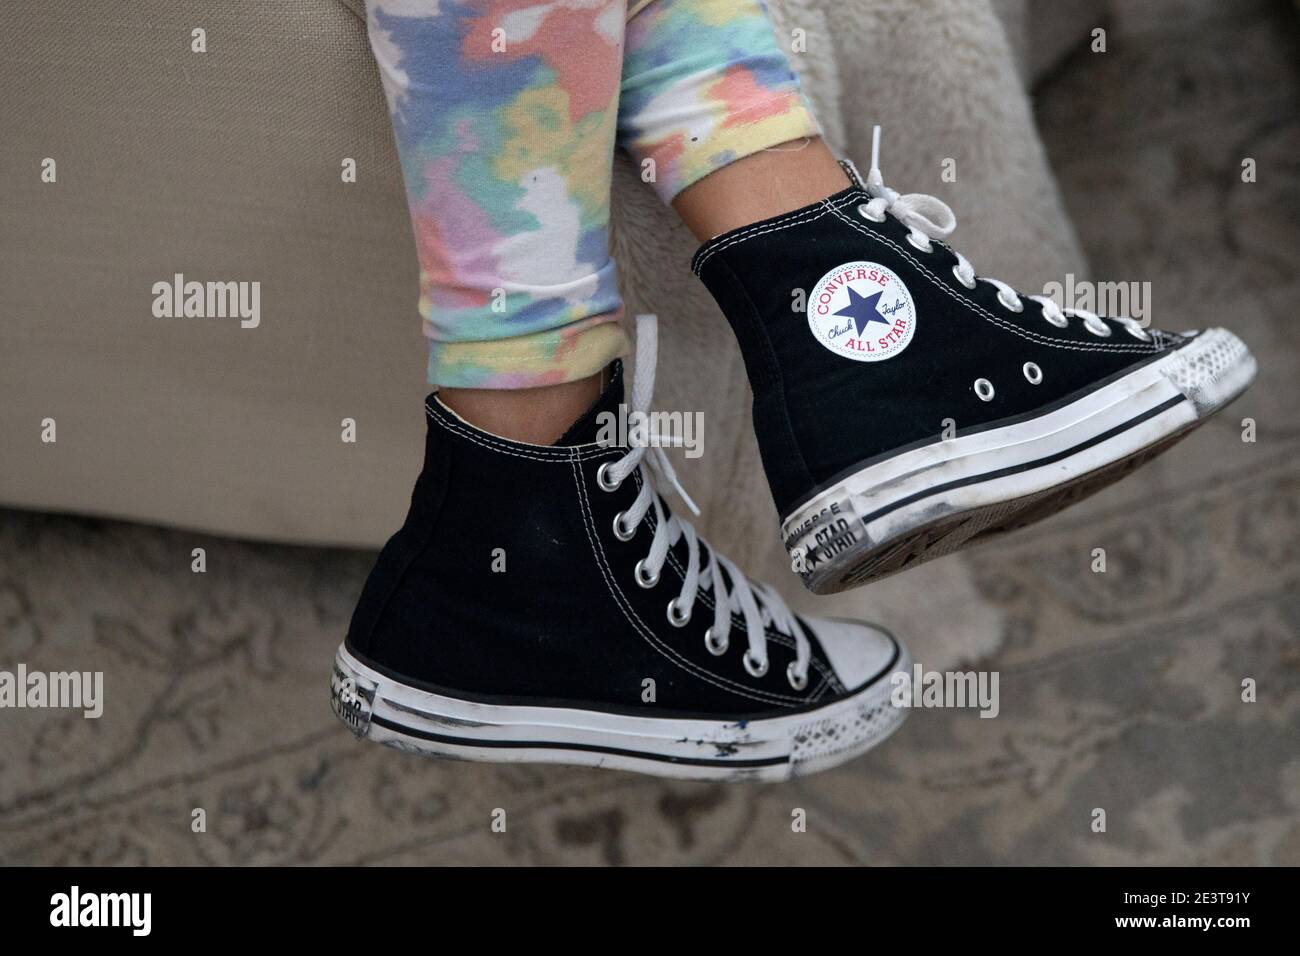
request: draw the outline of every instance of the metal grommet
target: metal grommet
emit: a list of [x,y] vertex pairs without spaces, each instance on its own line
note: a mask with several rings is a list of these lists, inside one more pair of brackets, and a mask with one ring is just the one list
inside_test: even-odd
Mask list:
[[1023,303],[1018,297],[1008,299],[1006,290],[999,289],[997,295],[999,301],[1007,310],[1018,313],[1025,311]]
[[618,540],[626,542],[632,539],[636,533],[636,526],[626,527],[623,521],[625,517],[625,512],[619,512],[615,517],[613,521],[613,531],[615,536]]
[[958,270],[958,266],[953,266],[952,272],[957,281],[963,285],[967,290],[974,290],[977,286],[977,281],[973,280],[969,283],[966,282]]
[[720,656],[726,652],[729,646],[729,639],[726,635],[719,639],[715,639],[713,627],[711,626],[705,631],[704,641],[707,649],[713,656]]
[[992,384],[988,379],[980,378],[974,382],[974,389],[978,397],[983,401],[987,402],[993,399],[995,392]]
[[659,577],[657,572],[652,576],[645,570],[645,559],[638,561],[634,569],[634,577],[638,585],[646,589],[652,588],[658,583]]
[[867,204],[863,203],[856,208],[860,216],[869,221],[879,223],[884,222],[885,218],[883,215],[879,217],[872,215]]
[[907,236],[907,241],[915,248],[923,252],[928,253],[933,251],[933,245],[927,238],[923,241],[917,240],[914,234],[909,232]]
[[1041,369],[1035,362],[1025,362],[1022,368],[1025,377],[1030,384],[1037,385],[1041,383],[1043,379],[1043,374]]
[[758,664],[754,663],[752,659],[750,650],[746,650],[743,660],[745,670],[752,676],[756,678],[761,678],[768,672],[769,666],[769,662],[765,660]]
[[667,610],[667,617],[670,623],[676,627],[682,627],[690,621],[691,615],[691,611],[681,612],[676,598],[674,598],[668,603]]
[[596,476],[597,484],[603,491],[610,492],[616,491],[621,486],[621,481],[617,482],[611,482],[608,478],[609,469],[613,466],[614,461],[606,461],[598,468]]
[[797,691],[802,691],[807,687],[808,681],[808,676],[807,672],[801,675],[797,674],[795,662],[791,662],[787,667],[787,679],[791,687]]

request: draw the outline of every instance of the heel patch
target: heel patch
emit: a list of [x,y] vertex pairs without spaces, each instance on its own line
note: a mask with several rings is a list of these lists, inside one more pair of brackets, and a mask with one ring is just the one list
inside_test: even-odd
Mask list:
[[805,518],[790,530],[785,539],[785,545],[791,558],[791,567],[806,583],[813,579],[819,565],[832,561],[842,553],[857,550],[866,535],[866,530],[851,497],[847,496],[828,504]]
[[345,671],[336,659],[331,677],[331,709],[356,737],[362,738],[367,735],[370,724],[376,687],[374,683],[358,676],[349,670]]

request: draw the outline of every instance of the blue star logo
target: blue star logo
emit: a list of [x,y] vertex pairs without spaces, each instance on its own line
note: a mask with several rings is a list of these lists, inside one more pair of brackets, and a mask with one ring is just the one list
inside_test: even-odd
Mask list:
[[878,312],[879,301],[884,292],[877,292],[865,297],[856,293],[852,286],[846,286],[851,304],[833,314],[840,316],[846,316],[853,319],[858,335],[861,336],[869,323],[877,321],[887,325],[889,321]]

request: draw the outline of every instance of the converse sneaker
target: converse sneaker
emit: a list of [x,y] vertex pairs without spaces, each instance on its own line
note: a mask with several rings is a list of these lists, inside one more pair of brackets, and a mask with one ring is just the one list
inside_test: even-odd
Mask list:
[[1255,362],[1239,338],[1223,329],[1177,334],[1145,329],[1133,320],[1059,308],[1046,296],[1020,294],[999,280],[977,275],[969,262],[943,242],[956,226],[950,207],[930,195],[900,195],[884,186],[878,170],[878,131],[867,184],[845,163],[853,186],[817,204],[718,236],[699,248],[692,265],[722,307],[738,337],[754,393],[754,420],[762,457],[794,567],[814,593],[838,592],[1040,519],[1109,484],[1165,449],[1245,390],[1255,376]]
[[[332,708],[354,733],[401,748],[454,759],[582,764],[694,779],[781,779],[834,766],[880,742],[900,724],[906,712],[890,704],[891,674],[909,668],[906,650],[885,631],[860,623],[806,619],[793,613],[772,589],[748,580],[674,515],[656,491],[656,480],[679,489],[669,459],[656,443],[613,446],[596,442],[605,413],[616,415],[624,396],[619,363],[600,401],[554,446],[527,445],[488,434],[467,423],[430,395],[425,459],[405,524],[384,547],[366,584],[346,639],[337,652],[332,683]],[[655,327],[648,316],[639,324],[633,412],[647,411],[654,377]]]

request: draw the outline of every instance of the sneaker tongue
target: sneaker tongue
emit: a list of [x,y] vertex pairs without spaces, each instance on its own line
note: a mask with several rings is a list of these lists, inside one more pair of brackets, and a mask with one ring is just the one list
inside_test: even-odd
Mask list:
[[617,418],[619,406],[624,402],[624,386],[621,360],[617,359],[610,366],[609,382],[603,392],[587,411],[574,422],[559,440],[555,442],[555,446],[568,446],[595,443],[600,430],[599,416],[606,411]]

